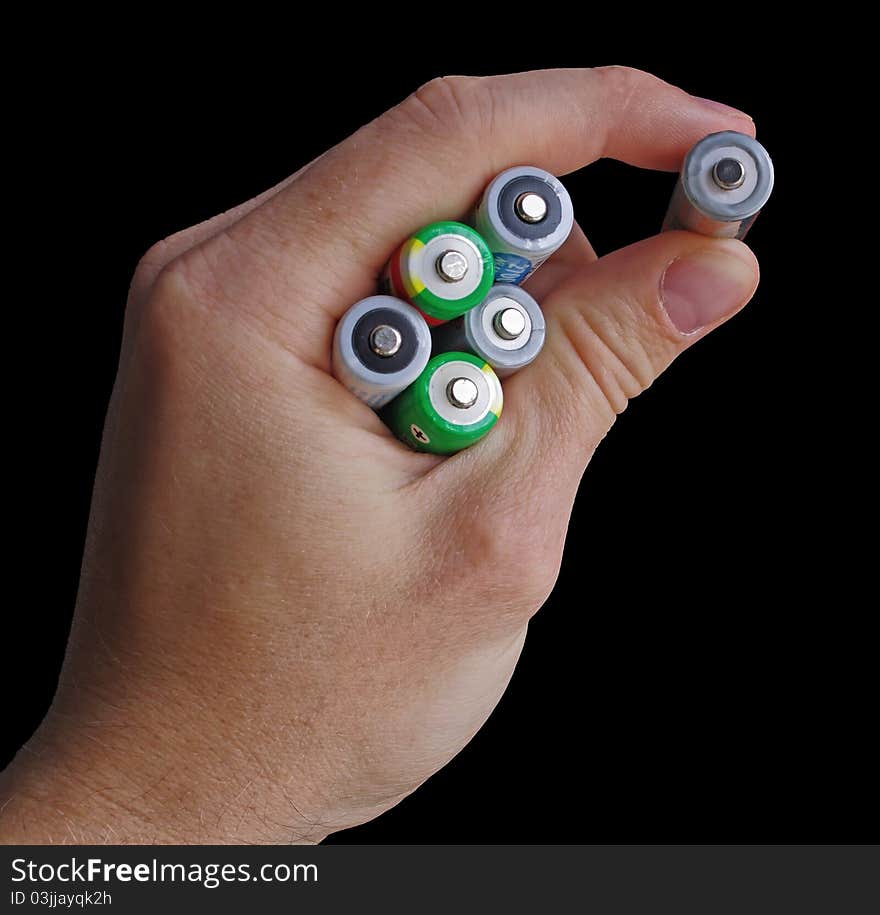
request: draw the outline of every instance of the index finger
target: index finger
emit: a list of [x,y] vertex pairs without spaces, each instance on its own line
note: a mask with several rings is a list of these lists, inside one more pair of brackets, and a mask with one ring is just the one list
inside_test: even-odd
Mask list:
[[[726,128],[754,134],[754,124],[746,114],[695,97],[647,73],[623,67],[548,70],[489,77],[446,77],[434,80],[328,152],[296,180],[223,233],[222,260],[245,258],[256,251],[263,270],[271,264],[273,292],[290,284],[298,324],[302,331],[303,308],[336,320],[355,299],[372,291],[379,271],[395,246],[420,225],[465,213],[492,176],[513,165],[534,164],[555,174],[566,174],[606,155],[644,168],[677,170],[688,148],[706,134]],[[303,301],[303,264],[320,277]],[[246,264],[236,263],[236,270],[253,278]]]

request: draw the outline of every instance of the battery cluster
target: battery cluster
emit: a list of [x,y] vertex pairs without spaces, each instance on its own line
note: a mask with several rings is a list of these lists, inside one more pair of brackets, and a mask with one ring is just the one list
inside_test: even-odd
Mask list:
[[440,221],[421,228],[402,243],[389,260],[381,281],[381,292],[352,305],[337,325],[333,347],[333,373],[349,390],[374,409],[400,440],[415,450],[447,455],[476,443],[495,425],[503,407],[501,380],[534,361],[545,339],[545,321],[538,302],[519,285],[566,241],[573,225],[573,209],[570,197],[558,178],[536,167],[516,167],[501,173],[487,187],[468,222]]
[[[504,403],[500,380],[534,361],[544,344],[545,321],[538,303],[519,285],[565,242],[574,224],[571,198],[557,177],[535,167],[516,167],[502,172],[486,188],[468,224],[443,220],[424,227],[405,241],[391,257],[382,276],[382,293],[353,304],[336,327],[333,351],[333,374],[353,393],[376,410],[395,435],[412,449],[449,455],[476,443],[495,425]],[[754,138],[732,130],[703,137],[687,154],[667,211],[662,230],[683,229],[714,237],[743,238],[772,191],[774,174],[769,154]]]

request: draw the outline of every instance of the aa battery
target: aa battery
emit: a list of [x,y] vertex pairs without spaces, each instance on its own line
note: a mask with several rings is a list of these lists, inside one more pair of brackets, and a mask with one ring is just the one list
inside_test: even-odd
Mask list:
[[382,410],[381,417],[395,435],[412,449],[437,454],[452,454],[472,445],[488,433],[502,412],[503,396],[500,381],[490,365],[480,358],[464,352],[450,352],[433,356],[417,380]]
[[489,184],[476,208],[474,223],[477,230],[485,239],[495,258],[495,282],[519,285],[565,242],[572,228],[574,220],[571,198],[561,182],[548,172],[532,166],[520,166],[503,171]]
[[464,351],[478,356],[491,366],[500,378],[507,377],[532,362],[543,347],[545,336],[545,323],[542,311],[533,297],[523,289],[511,284],[496,284],[482,303],[459,318],[432,329],[433,352]]
[[683,229],[714,237],[744,238],[759,212],[770,196],[774,181],[773,164],[764,147],[750,136],[734,131],[721,131],[707,136],[696,144],[686,157],[663,223],[663,230]]
[[332,367],[334,376],[356,396],[374,409],[385,405],[419,377],[430,357],[431,345],[430,331],[422,315],[407,303],[388,295],[375,295],[359,301],[347,311],[337,324],[333,340]]
[[389,260],[382,281],[384,291],[407,301],[421,312],[429,324],[435,325],[457,317],[476,305],[485,298],[494,280],[493,260],[485,241],[472,228],[453,221],[441,221],[426,226],[407,239]]

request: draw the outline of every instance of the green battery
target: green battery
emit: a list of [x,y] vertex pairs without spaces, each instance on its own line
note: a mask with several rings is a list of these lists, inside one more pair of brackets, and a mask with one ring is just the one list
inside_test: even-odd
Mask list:
[[481,358],[463,352],[447,352],[433,357],[416,381],[390,402],[380,413],[381,418],[399,439],[415,450],[437,454],[452,454],[471,446],[487,434],[497,421],[502,411],[503,395],[499,379],[489,364]]
[[454,221],[440,221],[425,226],[405,241],[390,258],[383,277],[383,288],[391,295],[407,301],[419,310],[431,326],[456,318],[483,301],[494,282],[494,259],[486,243],[476,231],[465,225]]

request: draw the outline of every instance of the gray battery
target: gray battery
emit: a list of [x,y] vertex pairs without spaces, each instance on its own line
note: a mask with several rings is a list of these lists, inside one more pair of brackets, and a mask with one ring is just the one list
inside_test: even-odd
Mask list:
[[571,197],[556,176],[536,167],[520,166],[505,170],[490,182],[477,206],[474,217],[474,226],[485,240],[493,254],[495,262],[495,282],[519,285],[566,241],[573,225],[574,219]]
[[774,181],[773,164],[764,147],[750,136],[734,131],[724,131],[709,135],[697,143],[686,157],[662,226],[663,231],[683,229],[714,237],[744,238],[759,212],[770,196]]
[[510,284],[496,284],[482,303],[459,318],[432,329],[433,354],[456,351],[469,352],[485,360],[495,371],[499,377],[507,377],[532,362],[543,347],[546,327],[543,314],[536,300],[520,287]]
[[332,362],[333,374],[345,387],[373,409],[378,409],[386,404],[418,378],[430,359],[431,345],[430,331],[424,318],[414,307],[392,296],[376,295],[360,300],[346,312],[337,324],[333,339]]

